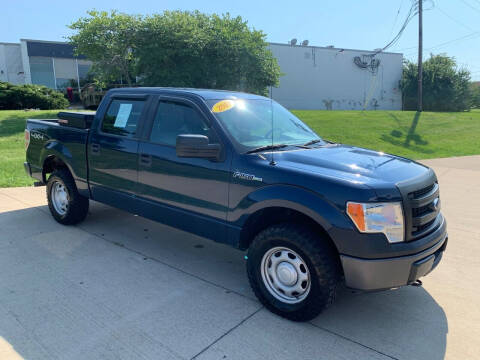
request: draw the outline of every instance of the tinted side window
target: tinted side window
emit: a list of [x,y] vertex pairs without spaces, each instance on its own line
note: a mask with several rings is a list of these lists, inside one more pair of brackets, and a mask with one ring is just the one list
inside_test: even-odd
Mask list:
[[102,132],[129,137],[133,137],[136,133],[137,129],[137,124],[140,118],[145,102],[144,100],[115,99],[110,104],[102,122]]
[[181,134],[189,134],[206,135],[211,141],[214,136],[212,132],[203,120],[202,116],[197,110],[190,106],[182,103],[169,101],[160,101],[154,121],[150,137],[150,140],[153,142],[175,146],[176,142],[176,137]]

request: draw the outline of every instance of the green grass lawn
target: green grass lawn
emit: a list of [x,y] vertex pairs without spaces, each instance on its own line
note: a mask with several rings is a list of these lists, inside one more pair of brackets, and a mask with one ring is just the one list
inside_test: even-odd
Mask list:
[[445,113],[424,112],[419,115],[415,112],[405,111],[305,111],[292,111],[324,138],[331,141],[373,149],[414,159],[422,159],[469,155],[480,154],[480,110],[473,110],[469,112]]
[[24,137],[25,121],[28,118],[55,118],[58,111],[23,111],[5,110],[0,112],[0,187],[26,186],[34,184],[34,180],[26,175],[23,166],[25,159]]
[[[302,111],[293,112],[308,124],[321,136],[328,140],[382,151],[416,159],[421,159],[480,154],[480,110],[460,113],[436,113],[426,112],[417,117],[416,112],[386,111]],[[57,111],[0,111],[0,187],[23,186],[33,185],[33,180],[24,174],[23,164],[25,158],[24,143],[24,134],[25,118],[51,118],[56,116]]]

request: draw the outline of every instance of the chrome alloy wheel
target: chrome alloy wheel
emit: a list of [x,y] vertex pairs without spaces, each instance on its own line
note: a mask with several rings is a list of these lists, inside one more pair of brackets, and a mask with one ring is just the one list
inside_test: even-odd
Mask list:
[[51,188],[51,197],[52,203],[57,213],[62,216],[66,214],[68,209],[68,205],[69,199],[68,193],[63,183],[56,181]]
[[282,247],[275,247],[266,252],[263,257],[261,263],[261,273],[264,284],[268,291],[277,299],[283,302],[291,304],[295,304],[300,302],[306,298],[311,288],[311,277],[307,266],[304,260],[294,251],[288,248]]

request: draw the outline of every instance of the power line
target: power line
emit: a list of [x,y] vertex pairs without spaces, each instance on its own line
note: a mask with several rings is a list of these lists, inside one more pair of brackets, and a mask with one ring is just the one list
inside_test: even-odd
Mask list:
[[415,49],[417,48],[417,45],[413,46],[405,48],[398,49],[395,51],[402,51],[406,50]]
[[458,42],[464,40],[469,40],[477,37],[480,36],[480,31],[476,31],[476,32],[471,33],[462,37],[445,42],[434,46],[427,49],[425,50],[430,50],[435,49],[439,47],[442,47],[449,44],[454,42]]
[[443,11],[437,4],[437,10],[438,10],[444,15],[456,23],[462,26],[468,30],[474,32],[476,31],[469,26],[461,22],[450,15],[447,12]]
[[480,10],[477,8],[468,3],[467,1],[463,0],[462,1],[463,3],[472,9],[480,13]]
[[[420,1],[422,2],[422,8],[424,3],[429,3],[432,5],[428,8],[423,8],[424,11],[432,10],[435,6],[434,0],[412,0],[412,4],[407,14],[407,16],[399,31],[395,37],[384,47],[373,54],[373,56],[380,52],[384,51],[394,45],[401,37],[408,24],[419,12],[419,5]],[[400,8],[397,13],[400,12]],[[395,21],[396,24],[396,18]]]
[[407,16],[402,25],[396,36],[386,45],[375,53],[376,54],[380,52],[384,51],[393,45],[399,40],[402,35],[408,24],[418,13],[418,9],[419,1],[425,1],[423,0],[416,0],[414,1],[413,1],[411,6],[407,14]]
[[[478,31],[463,23],[457,19],[453,17],[436,5],[435,8],[437,9],[444,15],[453,21],[467,29],[471,31],[472,33],[463,37],[449,41],[445,43],[439,44],[424,50],[427,51],[437,47],[443,46],[444,44],[448,44],[455,41],[463,39],[464,37],[468,37],[480,31]],[[396,50],[399,51],[403,51],[417,48],[417,46],[412,46],[410,47],[403,48]],[[414,54],[413,52],[411,53],[406,54],[406,56],[412,55]],[[480,3],[480,0],[476,0],[476,1]]]
[[[476,31],[466,35],[459,38],[453,39],[449,41],[435,45],[429,48],[424,49],[424,51],[428,51],[450,44],[454,42],[458,42],[464,40],[468,40],[476,38],[479,36],[480,36],[480,31]],[[407,56],[412,55],[416,53],[417,52],[413,53],[414,52],[405,55]]]
[[392,34],[398,19],[400,13],[403,5],[404,0],[401,0],[400,5],[396,14],[392,27],[390,32],[389,36],[390,38]]

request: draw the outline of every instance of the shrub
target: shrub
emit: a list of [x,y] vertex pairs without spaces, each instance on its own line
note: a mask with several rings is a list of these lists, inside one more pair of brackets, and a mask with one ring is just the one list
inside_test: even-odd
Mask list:
[[[431,57],[423,63],[423,109],[427,111],[464,111],[469,109],[471,105],[470,80],[470,73],[464,69],[458,68],[454,58],[443,55],[431,55]],[[408,61],[404,64],[403,75],[400,86],[403,94],[404,110],[417,110],[418,65],[412,62]]]
[[0,109],[4,110],[9,109],[21,109],[36,108],[44,110],[53,109],[62,109],[67,107],[69,103],[62,93],[46,87],[44,86],[28,84],[26,85],[16,85],[6,82],[0,82]]

